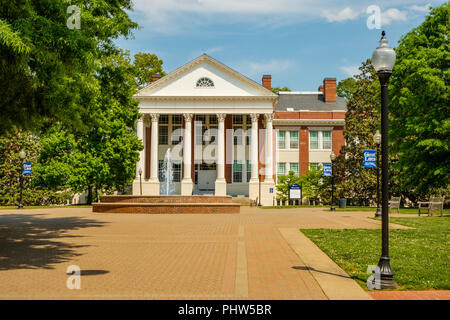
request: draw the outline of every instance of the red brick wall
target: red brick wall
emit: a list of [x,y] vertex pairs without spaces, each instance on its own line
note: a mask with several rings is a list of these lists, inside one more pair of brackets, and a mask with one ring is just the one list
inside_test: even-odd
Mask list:
[[151,146],[151,128],[149,127],[145,127],[145,172],[145,179],[149,179],[150,177],[150,160],[151,154],[150,156]]
[[274,115],[274,119],[345,119],[345,112],[309,112],[305,111],[307,112],[275,112]]
[[332,149],[336,156],[338,156],[342,147],[345,143],[345,139],[343,133],[343,126],[337,126],[333,128],[332,137]]
[[300,142],[299,151],[299,155],[300,169],[299,167],[300,174],[306,174],[309,170],[309,140],[308,127],[304,126],[302,126],[299,131],[299,144]]
[[[227,114],[225,120],[225,162],[227,162],[227,134],[226,134],[228,129],[232,129],[232,116],[231,114]],[[227,183],[232,183],[232,164],[225,163],[225,179]],[[232,140],[230,145],[232,148],[233,144]]]

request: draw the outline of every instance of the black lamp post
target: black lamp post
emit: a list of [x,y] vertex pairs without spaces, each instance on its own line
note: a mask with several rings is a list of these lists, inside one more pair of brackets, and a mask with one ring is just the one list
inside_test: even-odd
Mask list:
[[142,168],[139,168],[140,183],[140,195],[142,195]]
[[26,155],[25,151],[21,150],[19,154],[19,158],[21,159],[21,165],[20,182],[20,196],[19,200],[18,209],[23,209],[22,197],[23,189],[23,162],[26,157]]
[[332,198],[331,202],[331,206],[330,210],[333,211],[335,211],[334,202],[334,170],[333,163],[336,158],[336,156],[333,151],[332,151],[330,155],[331,165],[331,194]]
[[381,141],[381,135],[379,131],[377,130],[373,138],[376,145],[376,172],[377,176],[376,195],[377,208],[376,210],[375,217],[379,217],[381,216],[380,203],[380,198],[379,179],[379,148]]
[[381,183],[382,205],[382,253],[378,265],[380,269],[380,279],[381,289],[396,288],[395,282],[393,280],[394,273],[390,267],[389,246],[389,201],[388,178],[388,83],[395,63],[396,55],[394,50],[388,46],[384,31],[383,31],[379,46],[374,52],[372,56],[372,63],[378,75],[381,86],[381,154],[382,157],[381,162],[382,170]]

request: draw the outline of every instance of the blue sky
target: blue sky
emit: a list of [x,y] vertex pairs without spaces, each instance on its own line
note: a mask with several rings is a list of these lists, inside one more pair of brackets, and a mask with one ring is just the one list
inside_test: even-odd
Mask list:
[[[354,0],[350,1],[284,0],[134,0],[134,11],[129,14],[142,28],[134,31],[134,39],[127,40],[121,39],[116,42],[121,48],[130,50],[132,54],[139,52],[149,52],[157,54],[164,62],[164,71],[170,72],[202,54],[206,53],[261,84],[262,74],[272,74],[272,86],[287,86],[294,91],[316,91],[325,77],[336,77],[338,81],[355,73],[361,62],[370,57],[380,38],[381,30],[386,30],[390,45],[395,47],[400,37],[421,23],[428,12],[427,7],[440,5],[446,1],[406,1],[400,0],[376,1]],[[366,10],[373,5],[380,9],[381,29],[368,29],[367,22],[370,15]]]

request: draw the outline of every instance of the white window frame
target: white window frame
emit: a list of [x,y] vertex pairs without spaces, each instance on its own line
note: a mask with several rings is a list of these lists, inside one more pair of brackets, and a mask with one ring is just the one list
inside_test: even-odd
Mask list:
[[[330,151],[332,150],[333,142],[333,131],[331,130],[313,130],[309,129],[308,136],[309,151]],[[323,132],[330,132],[331,134],[331,148],[324,149],[323,146]],[[318,148],[316,149],[311,148],[311,132],[317,132],[318,134]]]

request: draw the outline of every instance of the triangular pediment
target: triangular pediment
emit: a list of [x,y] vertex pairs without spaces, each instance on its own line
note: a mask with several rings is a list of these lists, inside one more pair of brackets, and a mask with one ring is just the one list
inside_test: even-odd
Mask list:
[[[143,97],[213,97],[276,97],[278,96],[252,80],[205,54],[199,57],[142,89],[135,95],[136,98]],[[202,78],[206,78],[212,81],[214,85],[209,87],[197,87],[197,81]]]

